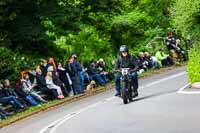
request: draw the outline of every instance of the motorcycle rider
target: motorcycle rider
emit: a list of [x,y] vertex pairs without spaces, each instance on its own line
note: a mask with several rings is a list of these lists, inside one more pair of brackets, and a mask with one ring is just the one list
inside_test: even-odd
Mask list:
[[[121,45],[119,51],[120,51],[120,55],[117,59],[115,63],[115,70],[119,70],[121,68],[129,68],[133,70],[135,70],[131,72],[132,83],[133,89],[133,93],[134,91],[133,97],[137,97],[138,95],[138,76],[136,71],[138,68],[137,61],[135,57],[130,55],[128,49],[127,45]],[[119,96],[121,95],[120,86],[120,75],[121,77],[120,73],[117,73],[115,77],[115,86],[116,92],[115,96]]]

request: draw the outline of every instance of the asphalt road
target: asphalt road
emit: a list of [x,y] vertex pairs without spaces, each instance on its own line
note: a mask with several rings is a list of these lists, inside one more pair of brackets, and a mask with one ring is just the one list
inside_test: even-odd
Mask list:
[[193,94],[193,93],[186,94],[182,93],[178,93],[178,90],[184,91],[182,87],[188,83],[185,68],[180,68],[165,73],[141,80],[140,81],[139,97],[132,102],[126,105],[123,104],[121,99],[113,96],[114,94],[114,90],[108,91],[104,93],[70,104],[64,106],[54,110],[33,116],[32,118],[16,123],[4,128],[0,129],[0,133],[200,133],[200,108],[199,104],[200,98],[200,93]]

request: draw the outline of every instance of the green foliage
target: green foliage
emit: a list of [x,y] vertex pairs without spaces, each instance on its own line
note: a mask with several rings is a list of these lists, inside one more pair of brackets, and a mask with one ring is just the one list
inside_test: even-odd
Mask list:
[[135,11],[122,15],[117,16],[113,18],[112,25],[111,36],[113,48],[117,48],[115,50],[115,52],[119,50],[118,49],[122,44],[126,44],[131,48],[136,48],[140,43],[144,41],[145,37],[144,35],[146,30],[148,29],[147,24],[148,26],[151,22],[152,21],[151,18],[144,13],[138,11]]
[[1,79],[0,80],[2,80],[7,78],[13,81],[14,80],[15,80],[18,75],[19,77],[19,75],[22,70],[29,69],[35,66],[35,65],[39,63],[37,60],[32,60],[34,59],[30,60],[28,57],[15,53],[14,53],[11,51],[5,48],[0,48],[0,61],[1,59],[0,68],[0,75]]
[[145,12],[146,13],[150,16],[151,16],[153,20],[152,25],[156,27],[156,26],[160,25],[158,26],[165,28],[168,26],[169,26],[169,11],[168,9],[172,0],[141,0],[138,2],[137,9],[141,9],[140,10]]
[[[173,0],[55,0],[51,1],[47,0],[28,0],[24,1],[10,0],[2,0],[0,3],[2,16],[0,16],[0,45],[8,51],[19,57],[23,56],[31,60],[38,60],[38,58],[45,58],[51,56],[60,61],[64,59],[64,63],[71,53],[76,53],[81,61],[88,61],[94,59],[103,58],[108,62],[109,66],[113,66],[110,63],[117,55],[120,45],[125,44],[129,46],[131,53],[136,55],[139,52],[143,50],[147,50],[152,53],[160,47],[162,46],[162,39],[155,39],[164,35],[166,27],[169,27],[169,13],[168,8]],[[19,65],[18,60],[13,63],[11,57],[7,57],[9,55],[5,50],[1,54],[9,59],[3,62],[12,62],[9,64],[16,64],[16,71],[12,67],[8,69],[13,71],[7,74],[16,73],[19,71]],[[194,13],[196,24],[198,21],[198,12]]]
[[196,46],[190,50],[189,55],[189,61],[187,67],[188,74],[190,79],[189,78],[190,82],[194,83],[195,82],[199,82],[200,80],[200,43],[198,43],[197,46]]
[[185,36],[191,35],[193,39],[194,45],[193,49],[189,52],[189,56],[190,58],[187,68],[189,74],[189,78],[191,82],[193,82],[200,81],[200,55],[199,47],[200,29],[200,1],[198,0],[175,0],[172,7],[171,8],[171,13],[172,25],[183,34],[181,35],[187,37]]
[[[172,22],[171,22],[174,27],[178,30],[180,30],[183,36],[187,36],[189,34],[193,34],[194,36],[198,36],[200,35],[199,31],[200,29],[200,1],[198,0],[175,0],[173,5],[171,9],[171,16]],[[199,35],[197,35],[198,33]]]
[[86,25],[81,25],[81,30],[77,35],[69,34],[67,38],[67,44],[71,46],[72,50],[73,51],[77,53],[82,61],[87,61],[95,59],[102,57],[106,57],[111,52],[111,48],[110,48],[108,40],[110,40],[104,35],[100,35],[99,31],[98,33],[95,27]]

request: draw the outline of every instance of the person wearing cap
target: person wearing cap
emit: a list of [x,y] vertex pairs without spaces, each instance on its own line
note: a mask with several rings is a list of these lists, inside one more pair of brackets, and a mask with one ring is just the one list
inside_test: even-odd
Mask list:
[[[124,45],[120,46],[120,55],[117,59],[115,65],[115,70],[119,70],[121,68],[129,68],[135,70],[135,71],[131,73],[132,80],[134,91],[133,89],[134,94],[133,97],[137,97],[138,95],[138,78],[136,70],[138,69],[138,66],[137,61],[135,57],[129,54],[128,48],[127,45]],[[115,82],[116,92],[115,96],[119,96],[121,95],[120,90],[121,90],[120,85],[120,74],[117,74],[115,78]]]

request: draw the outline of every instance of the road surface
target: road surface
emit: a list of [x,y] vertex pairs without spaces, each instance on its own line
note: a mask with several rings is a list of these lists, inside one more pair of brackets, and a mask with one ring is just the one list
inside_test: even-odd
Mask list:
[[184,67],[170,71],[148,78],[139,81],[140,87],[139,92],[140,96],[132,102],[126,105],[123,104],[121,99],[113,96],[114,94],[114,89],[101,94],[87,98],[83,100],[63,106],[54,110],[33,116],[33,117],[0,129],[0,133],[200,133],[200,108],[199,104],[200,98],[200,93],[179,93],[184,91],[183,87],[187,85],[188,83],[187,75]]

